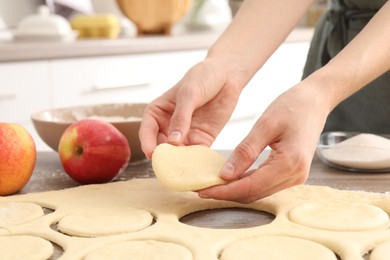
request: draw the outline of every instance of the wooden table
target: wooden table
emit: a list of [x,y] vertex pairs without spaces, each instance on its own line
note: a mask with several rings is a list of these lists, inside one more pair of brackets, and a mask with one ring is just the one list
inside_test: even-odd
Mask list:
[[[390,173],[363,173],[347,172],[331,168],[322,163],[317,157],[314,157],[311,168],[309,177],[306,183],[313,185],[324,185],[339,189],[350,190],[361,190],[373,192],[390,192]],[[64,172],[59,160],[58,154],[53,152],[39,152],[37,156],[37,163],[32,177],[27,185],[22,189],[20,193],[26,193],[61,189],[78,186],[79,184],[68,177]],[[150,178],[154,176],[150,161],[143,161],[129,166],[116,180],[127,180],[133,178]],[[260,163],[268,155],[264,152],[260,157],[256,164]],[[219,151],[226,157],[230,152],[228,151]]]
[[[360,173],[346,172],[330,168],[321,162],[318,157],[314,157],[312,164],[310,174],[306,184],[317,185],[324,185],[339,189],[350,190],[360,190],[374,192],[390,192],[390,173]],[[229,209],[209,210],[191,213],[181,219],[182,222],[190,225],[213,228],[242,228],[267,224],[276,217],[266,212],[262,212],[240,208],[227,208]],[[27,193],[63,189],[78,186],[79,184],[68,177],[63,170],[59,160],[58,154],[53,152],[38,152],[37,164],[33,175],[29,182],[19,193]],[[128,180],[134,178],[155,178],[150,161],[145,161],[139,163],[130,165],[116,180]],[[263,161],[266,157],[268,153],[263,153],[255,165]],[[230,152],[228,151],[219,151],[226,157]]]

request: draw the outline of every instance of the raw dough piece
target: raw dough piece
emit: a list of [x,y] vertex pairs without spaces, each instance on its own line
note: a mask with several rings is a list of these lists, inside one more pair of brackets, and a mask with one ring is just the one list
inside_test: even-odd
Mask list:
[[328,260],[336,260],[337,258],[335,254],[331,250],[320,244],[311,241],[298,238],[278,236],[261,236],[257,237],[249,238],[235,242],[224,249],[220,258],[220,260],[235,260],[239,259],[252,260],[262,259],[273,260],[300,260],[305,259]]
[[384,137],[372,134],[359,134],[328,148],[322,149],[322,155],[325,159],[334,164],[355,169],[377,170],[390,168],[390,140]]
[[36,219],[44,215],[43,209],[39,205],[31,203],[17,202],[0,202],[0,228],[23,223]]
[[388,260],[390,255],[390,241],[388,241],[381,244],[374,248],[370,256],[370,260]]
[[[285,259],[291,259],[297,250],[305,255],[299,259],[306,260],[319,259],[320,253],[333,260],[335,256],[328,251],[332,251],[341,259],[363,259],[362,254],[374,248],[376,260],[388,259],[388,251],[381,249],[383,245],[373,248],[384,241],[390,241],[389,219],[379,208],[390,215],[390,196],[386,194],[337,190],[328,187],[300,185],[289,188],[247,205],[238,204],[233,202],[201,199],[193,192],[174,192],[165,188],[155,179],[133,179],[128,181],[122,181],[96,185],[85,185],[68,189],[46,192],[0,197],[0,203],[34,202],[38,205],[52,205],[55,211],[34,220],[0,229],[0,237],[4,239],[13,234],[41,237],[56,244],[65,251],[61,255],[61,260],[83,259],[88,253],[95,254],[96,250],[106,250],[110,256],[104,259],[114,259],[116,247],[125,246],[127,251],[128,243],[147,241],[169,242],[168,246],[173,245],[190,252],[193,260],[218,259],[219,255],[227,257],[238,248],[249,246],[245,251],[241,251],[235,259],[249,259],[254,256],[262,256],[263,252],[253,255],[253,249],[257,252],[258,248],[265,252],[282,253],[286,250],[292,250]],[[141,209],[154,215],[155,222],[152,226],[134,232],[118,233],[90,238],[68,236],[49,227],[70,214],[97,209],[119,210],[114,214],[120,218],[126,208]],[[180,218],[192,212],[210,209],[233,208],[238,206],[270,212],[277,217],[270,223],[249,228],[224,229],[202,228],[180,223]],[[346,215],[357,229],[348,232],[307,227],[307,223],[313,222],[317,225],[321,221],[329,224],[329,220],[313,220],[313,214],[323,209],[331,215],[332,221],[338,222],[337,214]],[[305,222],[301,225],[291,221],[289,212],[307,204],[315,206],[306,211]],[[351,205],[370,205],[361,209],[351,215],[342,213]],[[92,215],[84,224],[88,230],[93,219],[98,216]],[[333,212],[327,211],[332,204],[340,204]],[[367,218],[374,222],[371,229],[366,226]],[[359,214],[363,214],[363,221],[358,218]],[[106,222],[100,227],[105,229]],[[386,226],[379,226],[386,221]],[[153,251],[155,257],[160,256]],[[316,255],[310,255],[314,250]],[[0,240],[0,252],[2,244]]]
[[387,227],[389,223],[389,217],[387,213],[380,208],[368,204],[360,203],[335,203],[314,202],[310,203],[304,203],[292,209],[289,213],[289,220],[298,224],[318,229],[340,231],[358,231],[383,228]]
[[157,259],[162,260],[189,260],[193,259],[191,252],[183,246],[176,244],[167,242],[163,242],[151,240],[147,240],[143,241],[127,241],[119,243],[108,245],[98,249],[88,254],[84,259],[87,260],[95,260],[118,259],[132,259],[153,260]]
[[219,172],[226,159],[216,152],[205,146],[198,145],[186,146],[176,146],[165,143],[160,145],[153,151],[152,162],[153,169],[159,181],[168,188],[178,191],[194,191],[206,188],[212,186],[225,183],[226,182],[219,177]]
[[60,231],[69,235],[87,237],[93,237],[125,233],[138,231],[150,226],[153,220],[153,217],[150,212],[144,210],[127,207],[108,207],[104,208],[95,208],[76,212],[66,216],[59,221],[58,228]]
[[0,259],[4,260],[15,259],[22,259],[35,260],[49,259],[52,255],[54,251],[53,246],[50,242],[44,239],[39,237],[28,236],[22,235],[24,236],[0,236]]

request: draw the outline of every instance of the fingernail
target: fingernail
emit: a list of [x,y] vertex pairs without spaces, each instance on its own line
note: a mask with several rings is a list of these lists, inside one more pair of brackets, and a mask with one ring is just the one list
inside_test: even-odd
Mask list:
[[220,174],[221,177],[223,178],[230,179],[234,177],[234,165],[232,163],[228,162],[222,167]]
[[169,141],[178,142],[182,141],[181,140],[181,132],[177,131],[173,131],[169,134],[168,139]]
[[198,191],[198,196],[203,199],[207,199],[211,198],[207,193],[199,192]]

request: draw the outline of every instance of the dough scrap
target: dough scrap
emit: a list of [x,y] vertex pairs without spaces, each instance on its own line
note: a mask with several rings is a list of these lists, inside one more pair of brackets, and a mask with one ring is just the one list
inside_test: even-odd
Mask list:
[[[341,259],[363,259],[362,255],[372,250],[377,260],[388,259],[388,251],[384,249],[389,243],[382,245],[383,241],[390,241],[390,223],[382,227],[377,226],[389,217],[377,219],[375,212],[372,218],[375,224],[371,229],[364,229],[345,231],[312,228],[292,222],[288,213],[304,204],[322,205],[321,210],[329,203],[341,204],[341,211],[348,205],[356,203],[373,206],[368,211],[378,208],[390,215],[390,195],[375,193],[351,191],[343,191],[323,186],[298,185],[284,190],[250,204],[238,204],[233,202],[201,199],[193,192],[175,192],[165,188],[155,179],[141,178],[127,181],[121,181],[95,185],[85,185],[68,189],[37,193],[0,197],[0,203],[20,203],[30,202],[39,205],[51,205],[55,211],[30,221],[0,229],[0,238],[6,239],[11,235],[26,235],[40,237],[57,245],[62,249],[61,260],[69,260],[80,259],[105,247],[110,260],[116,251],[110,252],[111,245],[119,245],[123,242],[126,248],[127,243],[149,241],[168,242],[190,252],[192,260],[217,259],[223,253],[225,257],[238,243],[246,247],[249,238],[253,238],[255,246],[240,254],[237,259],[250,259],[257,248],[266,245],[267,250],[277,253],[287,245],[297,242],[297,248],[302,248],[305,255],[302,260],[318,259],[318,252],[333,251]],[[155,224],[134,232],[118,233],[114,232],[106,236],[88,237],[76,237],[64,234],[53,229],[51,225],[68,216],[97,208],[102,209],[118,209],[116,215],[120,216],[126,208],[141,209],[154,215]],[[277,217],[270,223],[248,228],[202,228],[183,223],[179,218],[193,212],[209,209],[233,208],[236,207],[252,208],[256,210],[270,212]],[[315,257],[306,254],[306,247],[311,249],[314,243],[314,251],[318,250]],[[93,219],[97,216],[91,216],[90,221],[84,225],[93,225]],[[353,218],[350,222],[365,223],[357,219]],[[260,246],[258,242],[261,237],[268,241],[260,240]],[[364,212],[364,220],[369,216]],[[31,249],[30,254],[34,254],[35,250]],[[366,211],[366,207],[358,211]],[[283,259],[291,259],[290,255]],[[2,233],[6,228],[8,233]],[[274,242],[267,240],[275,238]],[[0,240],[0,252],[2,244]]]
[[31,203],[23,202],[0,202],[0,228],[19,224],[31,221],[40,217],[44,215],[43,209],[39,205]]
[[153,169],[159,181],[168,188],[177,191],[194,191],[206,188],[212,186],[225,183],[225,181],[219,177],[219,172],[225,161],[225,158],[216,152],[205,146],[198,145],[186,146],[176,146],[165,143],[157,146],[153,153],[152,160]]
[[144,210],[127,207],[106,207],[104,208],[95,208],[74,212],[61,219],[58,224],[58,230],[69,235],[85,237],[93,237],[125,233],[138,231],[147,227],[152,223],[153,217],[150,212]]
[[13,259],[23,259],[36,260],[49,259],[53,255],[54,251],[53,245],[48,241],[43,238],[23,235],[19,236],[0,236],[0,259],[4,260]]
[[389,241],[379,244],[378,246],[374,248],[370,255],[370,260],[388,260],[390,255],[390,239]]
[[172,243],[159,241],[149,240],[143,241],[127,241],[109,245],[105,246],[94,251],[89,253],[84,259],[87,260],[95,260],[118,259],[130,259],[129,255],[132,259],[153,260],[157,259],[162,260],[189,260],[193,259],[192,253],[186,248],[180,245]]
[[252,260],[262,259],[273,260],[283,260],[287,259],[292,260],[313,259],[320,260],[336,260],[337,258],[333,251],[323,245],[307,240],[298,238],[281,236],[259,236],[257,237],[249,238],[237,241],[226,247],[222,252],[220,260],[235,260],[239,259]]
[[305,203],[293,208],[289,213],[289,219],[293,222],[302,225],[318,229],[340,231],[358,231],[385,228],[389,225],[389,215],[383,210],[375,206],[363,203],[341,203],[312,202],[310,203]]

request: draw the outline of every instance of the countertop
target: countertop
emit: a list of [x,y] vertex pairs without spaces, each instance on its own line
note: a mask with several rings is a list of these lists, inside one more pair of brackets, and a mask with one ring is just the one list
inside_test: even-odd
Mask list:
[[[45,60],[96,56],[115,55],[134,54],[173,51],[180,51],[202,49],[207,49],[211,46],[221,33],[221,31],[202,31],[198,32],[193,32],[177,33],[170,36],[152,36],[132,37],[113,39],[97,39],[79,40],[68,42],[31,42],[13,41],[9,39],[0,41],[0,62],[10,62],[34,60]],[[313,33],[313,28],[298,27],[286,38],[285,42],[310,41]]]
[[[317,185],[324,185],[339,189],[348,190],[359,190],[371,192],[390,193],[390,173],[356,173],[343,171],[331,168],[322,163],[316,155],[312,162],[310,174],[306,184]],[[22,189],[20,193],[26,193],[52,190],[56,190],[73,187],[80,185],[65,174],[60,163],[58,154],[54,152],[38,152],[37,157],[37,163],[33,174],[28,184]],[[127,180],[134,178],[153,178],[154,176],[150,161],[145,160],[137,163],[131,164],[121,175],[116,178],[116,181]],[[262,162],[267,155],[267,152],[264,152],[255,164],[255,166]],[[230,154],[230,151],[224,150],[219,152],[226,157]]]
[[[389,193],[390,189],[390,173],[358,173],[346,172],[330,168],[321,162],[318,157],[314,157],[311,167],[310,174],[306,184],[328,186],[345,190],[377,192],[384,193]],[[194,212],[183,217],[180,222],[195,226],[213,228],[242,228],[263,225],[268,223],[274,218],[269,213],[241,208],[226,208],[224,209],[218,209]],[[54,152],[39,152],[37,158],[37,164],[32,177],[29,182],[18,194],[64,189],[80,185],[68,177],[64,172],[60,163],[58,154]],[[134,178],[155,178],[154,173],[152,169],[150,161],[145,161],[130,165],[121,175],[117,177],[114,181],[122,181]],[[255,165],[260,163],[268,156],[266,151],[259,158]],[[227,157],[231,151],[219,151],[223,156]],[[62,252],[57,248],[56,251],[59,256]]]

